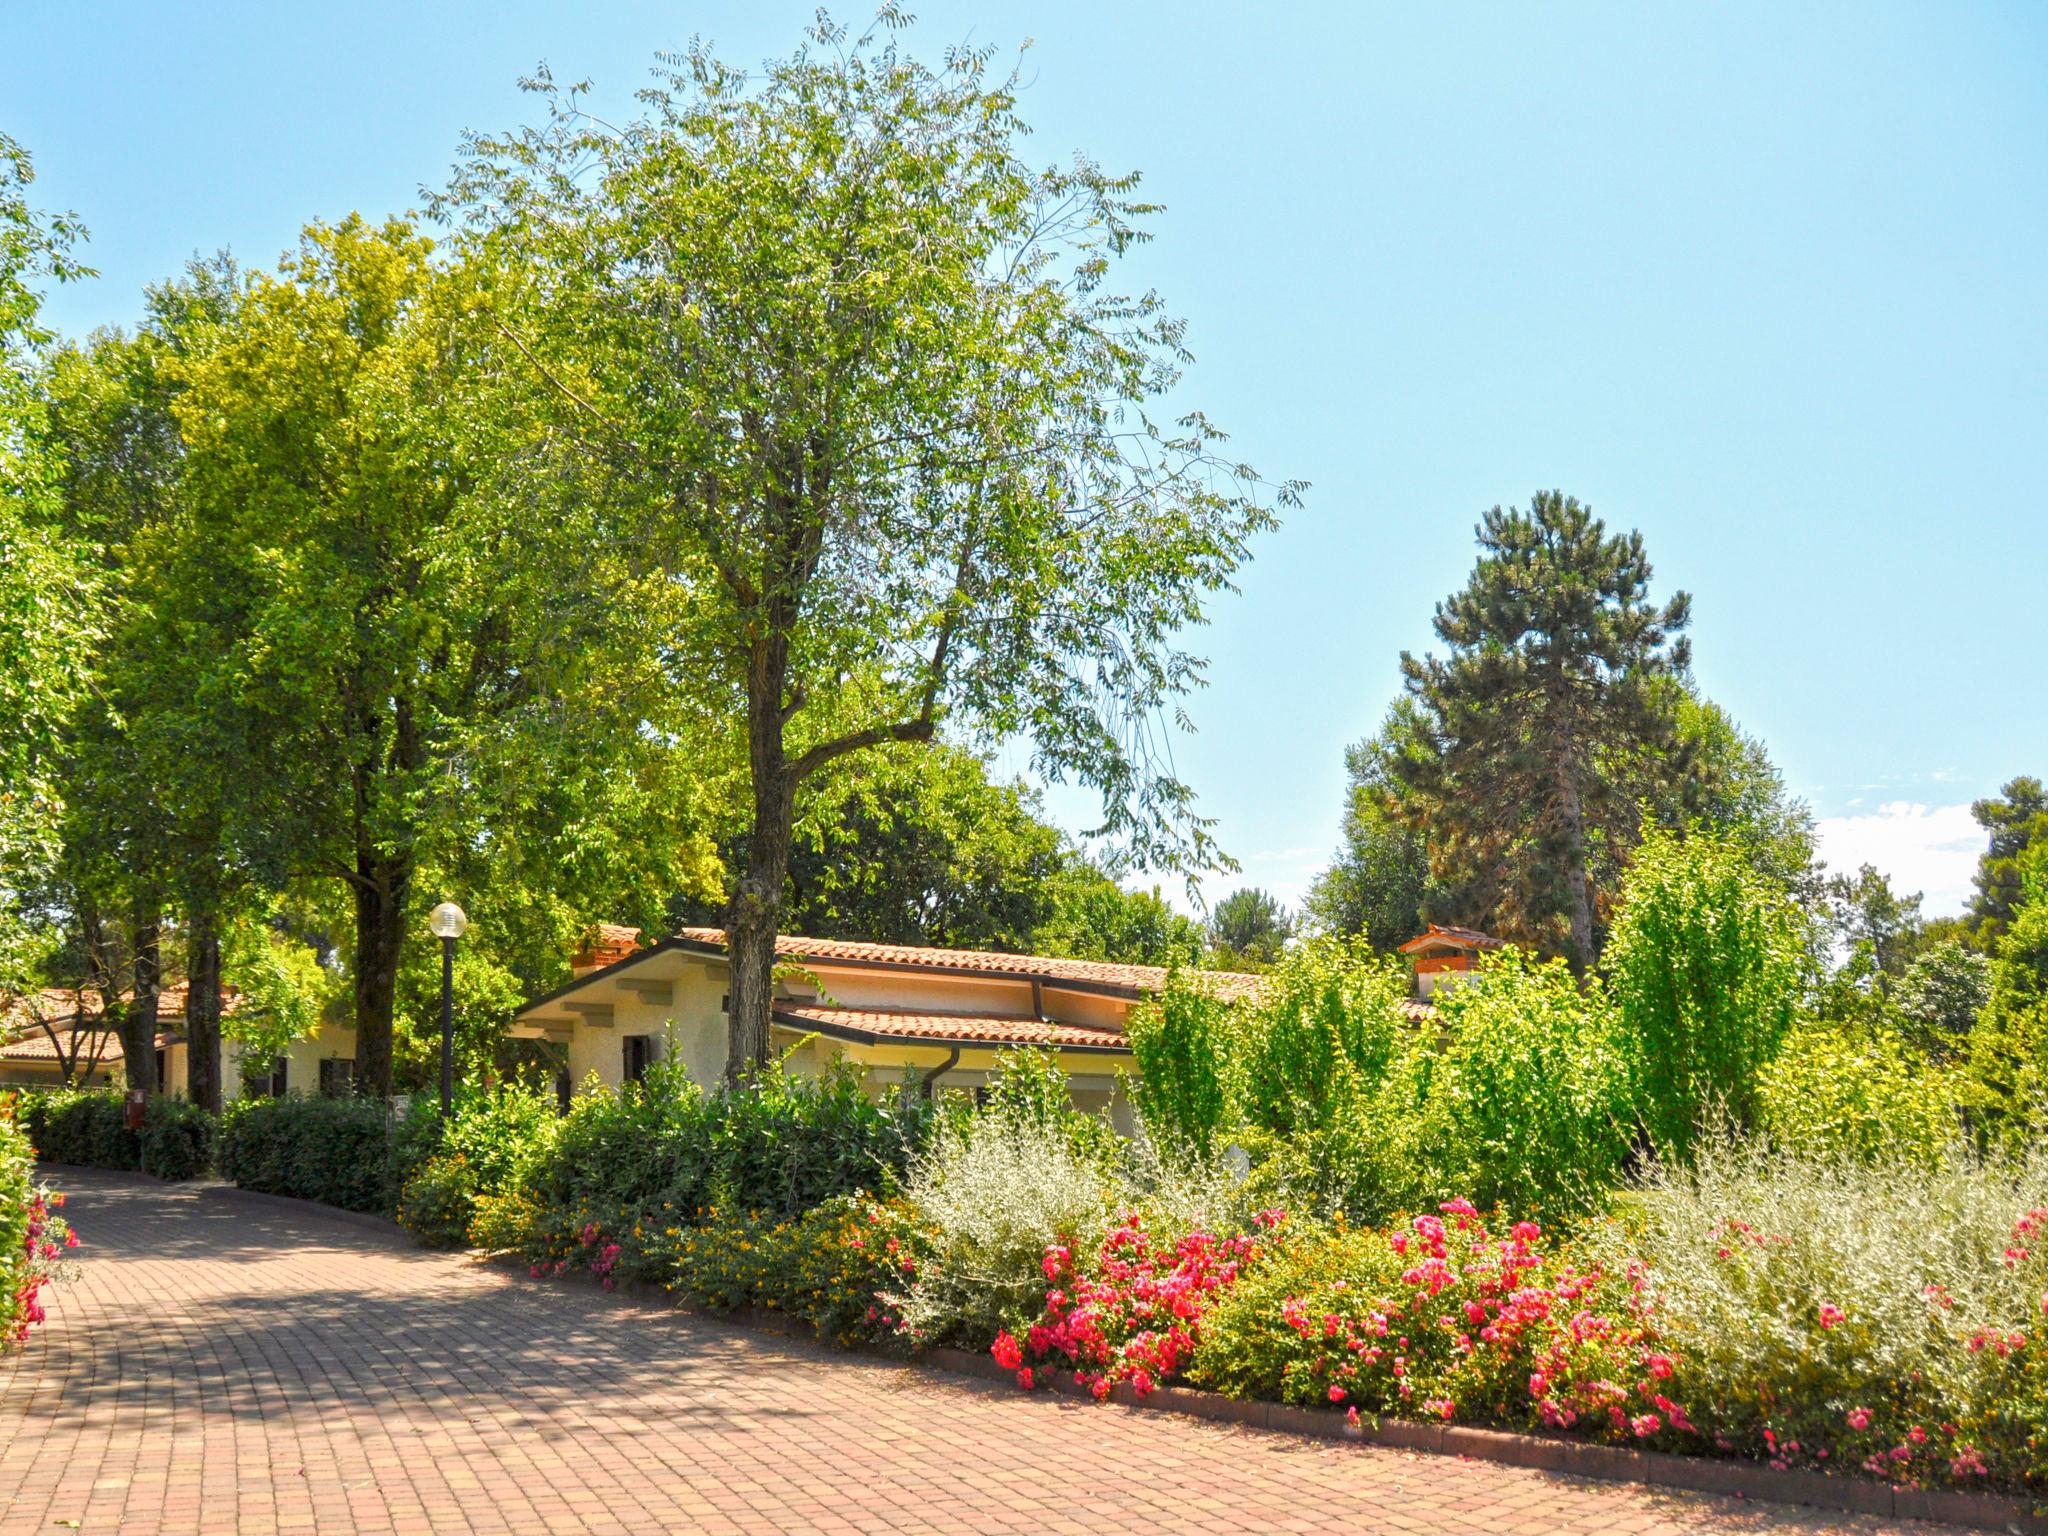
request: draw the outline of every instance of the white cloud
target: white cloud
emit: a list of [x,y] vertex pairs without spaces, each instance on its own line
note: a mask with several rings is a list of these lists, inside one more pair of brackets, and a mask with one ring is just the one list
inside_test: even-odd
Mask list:
[[1903,893],[1921,892],[1925,916],[1958,915],[1968,903],[1978,859],[1986,843],[1985,834],[1972,817],[1968,803],[1938,806],[1900,800],[1881,804],[1875,812],[1821,819],[1817,824],[1820,855],[1833,872],[1850,874],[1867,862],[1889,877],[1894,889]]

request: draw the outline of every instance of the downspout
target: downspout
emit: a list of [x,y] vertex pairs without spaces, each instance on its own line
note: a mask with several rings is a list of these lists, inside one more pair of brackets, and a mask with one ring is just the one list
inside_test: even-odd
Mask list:
[[961,1054],[961,1047],[957,1043],[951,1047],[947,1058],[923,1077],[920,1087],[921,1096],[928,1101],[933,1098],[938,1080],[948,1071],[958,1064]]

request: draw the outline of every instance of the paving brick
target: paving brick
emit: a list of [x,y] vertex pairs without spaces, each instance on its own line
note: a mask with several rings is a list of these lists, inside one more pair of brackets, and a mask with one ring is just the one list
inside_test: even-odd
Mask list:
[[1567,1475],[1100,1406],[841,1355],[691,1317],[584,1285],[539,1285],[463,1258],[418,1251],[376,1230],[216,1188],[169,1187],[107,1173],[65,1174],[82,1239],[80,1279],[56,1292],[49,1323],[0,1365],[0,1533],[122,1532],[140,1536],[481,1532],[934,1533],[1091,1533],[1114,1529],[1515,1536],[1938,1532],[1945,1528],[1573,1478]]

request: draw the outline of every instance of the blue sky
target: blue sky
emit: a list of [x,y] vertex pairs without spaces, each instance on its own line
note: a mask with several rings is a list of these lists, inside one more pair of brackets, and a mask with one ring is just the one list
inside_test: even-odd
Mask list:
[[[1137,167],[1168,210],[1134,272],[1190,319],[1198,363],[1186,390],[1264,472],[1315,483],[1197,640],[1214,665],[1177,759],[1249,880],[1295,898],[1336,841],[1345,744],[1372,729],[1398,686],[1397,652],[1428,645],[1432,604],[1466,576],[1479,511],[1557,485],[1644,534],[1661,586],[1694,593],[1696,673],[1814,804],[1837,861],[1873,858],[1944,911],[1961,902],[1977,839],[1963,806],[2017,772],[2048,772],[2048,36],[2048,9],[2023,6],[1116,6],[919,4],[916,45],[1031,40],[1024,107],[1048,160],[1080,147],[1112,167]],[[133,319],[141,285],[218,246],[267,264],[307,218],[404,210],[445,173],[462,128],[506,126],[530,110],[512,82],[541,59],[621,107],[655,52],[701,33],[741,62],[788,49],[811,12],[807,3],[88,6],[16,0],[0,60],[0,125],[37,154],[40,199],[84,216],[101,281],[55,295],[49,313],[68,331]],[[1076,825],[1087,808],[1060,796],[1054,808]]]

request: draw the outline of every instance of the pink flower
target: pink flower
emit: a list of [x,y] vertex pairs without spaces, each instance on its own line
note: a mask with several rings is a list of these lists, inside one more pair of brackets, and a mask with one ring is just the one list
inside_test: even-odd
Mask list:
[[1923,1427],[1916,1425],[1910,1428],[1906,1438],[1914,1445],[1924,1445],[1928,1438],[1927,1432]]
[[1845,1320],[1846,1315],[1843,1310],[1830,1303],[1822,1302],[1818,1308],[1819,1325],[1824,1329],[1831,1329]]
[[1348,1427],[1356,1431],[1360,1426],[1360,1415],[1355,1405],[1347,1409],[1346,1422]]
[[1655,1435],[1662,1426],[1659,1416],[1654,1413],[1645,1413],[1631,1420],[1630,1427],[1637,1438],[1648,1438]]
[[1025,1367],[1017,1370],[1016,1376],[1019,1386],[1025,1390],[1032,1390],[1034,1383],[1034,1374],[1031,1368]]
[[1333,1403],[1341,1402],[1346,1396],[1346,1389],[1339,1385],[1333,1384],[1328,1389],[1328,1400]]
[[1016,1370],[1023,1366],[1022,1348],[1017,1340],[1005,1330],[1000,1330],[991,1348],[991,1353],[996,1362],[1005,1369]]
[[1543,1398],[1549,1393],[1550,1383],[1545,1374],[1539,1371],[1531,1375],[1529,1379],[1529,1391],[1532,1398]]
[[1857,1431],[1862,1431],[1867,1429],[1871,1421],[1871,1412],[1866,1408],[1858,1407],[1849,1411],[1847,1415],[1847,1421],[1850,1427]]

